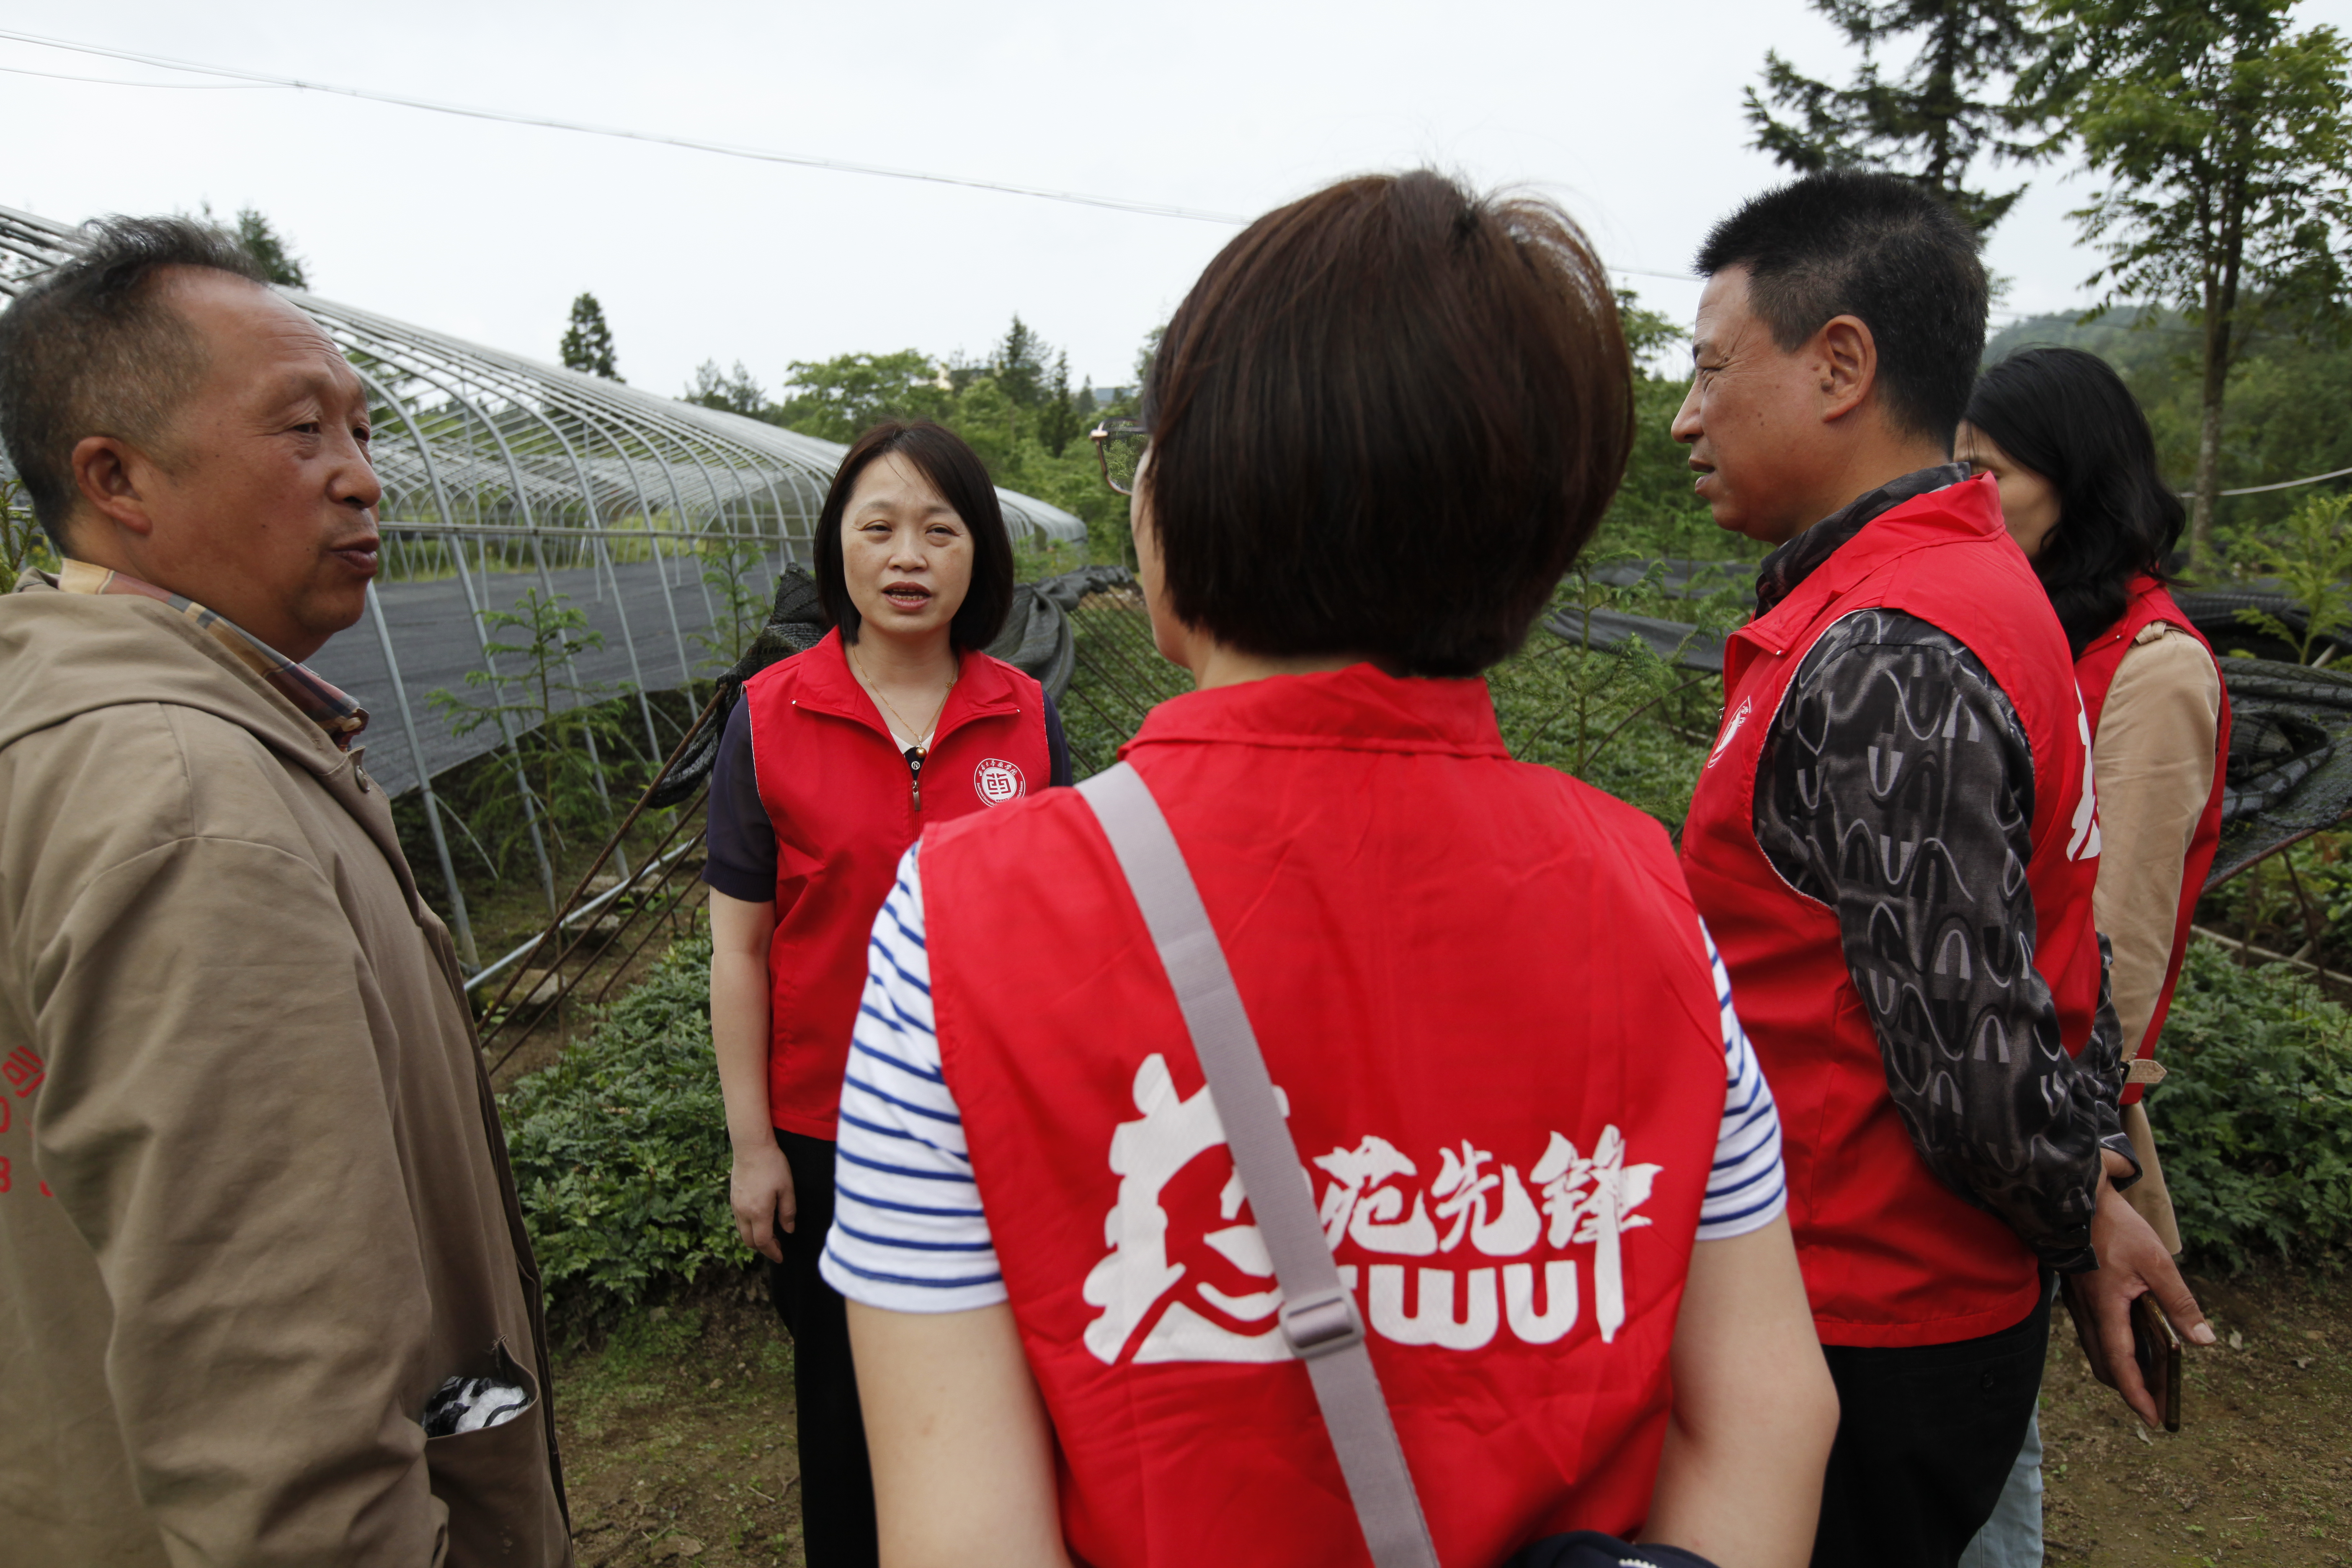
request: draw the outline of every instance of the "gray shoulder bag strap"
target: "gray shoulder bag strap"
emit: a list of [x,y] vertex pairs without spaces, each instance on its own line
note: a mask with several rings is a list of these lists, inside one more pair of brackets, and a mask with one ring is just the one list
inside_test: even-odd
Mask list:
[[1280,1330],[1307,1368],[1372,1560],[1379,1568],[1437,1568],[1437,1561],[1392,1422],[1367,1351],[1360,1315],[1341,1280],[1312,1201],[1312,1186],[1292,1141],[1247,1016],[1198,890],[1162,814],[1139,775],[1122,763],[1077,786],[1098,818],[1141,912],[1177,996],[1233,1157],[1271,1258],[1282,1295]]

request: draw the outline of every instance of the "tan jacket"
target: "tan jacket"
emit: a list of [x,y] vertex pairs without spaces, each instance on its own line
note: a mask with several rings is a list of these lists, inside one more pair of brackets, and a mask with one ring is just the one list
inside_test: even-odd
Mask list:
[[[0,603],[0,1566],[17,1568],[126,1564],[558,1566],[571,1561],[550,1412],[538,1283],[447,932],[419,900],[382,794],[320,731],[188,620],[150,599],[62,594],[31,574]],[[490,1430],[426,1441],[419,1416],[444,1379],[505,1370],[540,1396],[525,1415]]]
[[[2222,685],[2213,659],[2195,638],[2161,621],[2143,628],[2117,668],[2109,686],[2093,750],[2102,839],[2094,904],[2095,923],[2112,942],[2112,997],[2123,1031],[2126,1061],[2137,1056],[2169,971],[2186,855],[2212,789]],[[2125,1194],[2176,1255],[2182,1245],[2144,1104],[2125,1107],[2123,1121],[2144,1174]],[[2162,1068],[2134,1061],[2134,1076],[2153,1082]]]

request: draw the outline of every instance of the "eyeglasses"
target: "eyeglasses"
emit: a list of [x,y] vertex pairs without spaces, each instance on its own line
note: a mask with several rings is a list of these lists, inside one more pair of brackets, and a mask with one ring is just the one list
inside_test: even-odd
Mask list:
[[1150,438],[1149,429],[1140,422],[1129,420],[1108,421],[1089,432],[1096,447],[1106,482],[1118,493],[1132,496],[1136,477]]

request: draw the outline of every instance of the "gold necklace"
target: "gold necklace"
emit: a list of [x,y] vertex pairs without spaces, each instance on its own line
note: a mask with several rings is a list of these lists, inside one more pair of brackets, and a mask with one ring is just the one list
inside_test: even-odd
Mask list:
[[919,730],[912,728],[863,668],[862,663],[852,650],[849,657],[855,671],[869,694],[916,742],[905,752],[910,770],[910,801],[912,809],[919,814],[921,808],[920,773],[928,754],[928,747],[922,742],[934,732],[961,671],[959,663],[956,673],[951,677],[929,725]]

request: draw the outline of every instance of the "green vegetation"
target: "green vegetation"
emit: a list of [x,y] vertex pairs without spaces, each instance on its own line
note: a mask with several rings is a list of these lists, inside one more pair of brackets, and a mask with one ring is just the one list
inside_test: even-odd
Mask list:
[[2267,611],[2240,609],[2239,619],[2261,632],[2295,647],[2297,663],[2314,663],[2315,650],[2332,647],[2332,636],[2352,625],[2352,532],[2346,528],[2347,513],[2352,513],[2352,494],[2309,496],[2275,536],[2254,536],[2247,553],[2267,550],[2267,558],[2257,557],[2252,563],[2275,576],[2286,595],[2305,610],[2305,622],[2300,633]]
[[[1488,679],[1503,736],[1517,759],[1556,767],[1642,808],[1678,835],[1699,770],[1720,718],[1723,698],[1720,677],[1673,666],[1636,638],[1612,648],[1594,648],[1589,637],[1572,642],[1539,626],[1518,652],[1488,672]],[[1642,552],[1604,548],[1589,553],[1554,597],[1554,609],[1608,610],[1688,623],[1719,634],[1745,613],[1745,578],[1734,573],[1727,587],[1704,598],[1669,600],[1662,593],[1655,565],[1626,587],[1604,583],[1594,574],[1635,563]]]
[[2270,951],[2341,973],[2352,969],[2352,834],[2322,831],[2256,864],[2200,900],[2198,923]]
[[2087,283],[2104,290],[2103,306],[2154,301],[2181,309],[2200,330],[2200,416],[2190,542],[2192,558],[2210,560],[2229,374],[2254,331],[2268,325],[2311,341],[2340,341],[2352,302],[2342,251],[2352,217],[2352,58],[2336,31],[2323,26],[2291,34],[2287,0],[2052,0],[2046,10],[2057,25],[2048,54],[2021,79],[2027,89],[2049,93],[2062,111],[2063,130],[2050,146],[2075,141],[2101,186],[2095,200],[2071,216],[2107,260]]
[[[708,940],[677,943],[644,983],[608,1008],[592,1036],[509,1091],[504,1107],[511,1159],[540,1264],[558,1318],[576,1329],[608,1321],[719,1270],[748,1266],[752,1257],[737,1238],[726,1195],[729,1152],[708,1027]],[[2271,1256],[2305,1266],[2337,1267],[2352,1240],[2352,1019],[2306,981],[2283,968],[2239,969],[2217,945],[2193,943],[2165,1037],[2172,1075],[2147,1098],[2184,1237],[2200,1262],[2235,1271]],[[1676,778],[1666,791],[1686,798],[1687,780]],[[1695,769],[1697,747],[1674,765]]]
[[613,687],[577,680],[572,662],[578,654],[601,647],[604,638],[566,595],[545,595],[534,585],[508,610],[489,610],[483,618],[498,638],[486,644],[485,654],[520,662],[520,668],[495,680],[487,669],[470,670],[464,679],[475,696],[438,689],[428,695],[430,707],[447,715],[453,732],[461,736],[493,723],[511,743],[509,764],[515,789],[492,788],[458,821],[465,834],[503,878],[510,858],[538,825],[549,829],[558,847],[567,847],[567,834],[589,839],[608,832],[616,784],[627,790],[629,780],[608,778],[605,768],[633,755],[624,722],[612,701]]
[[609,1007],[593,1035],[507,1092],[503,1107],[512,1168],[551,1308],[574,1326],[606,1319],[720,1266],[747,1266],[752,1256],[736,1236],[727,1193],[730,1152],[709,1026],[709,941],[677,942],[640,984]]
[[776,580],[764,539],[738,535],[719,535],[706,540],[699,551],[702,581],[711,595],[719,617],[710,627],[691,633],[692,639],[705,650],[701,667],[723,672],[738,660],[765,622],[775,590]]
[[[2222,489],[2255,486],[2352,468],[2352,426],[2341,415],[2352,403],[2352,353],[2266,327],[2248,334],[2228,376],[2226,415],[2220,427],[2217,480]],[[1988,363],[2031,345],[2079,346],[2115,366],[2149,417],[2163,472],[2184,490],[2196,472],[2203,427],[2202,332],[2189,318],[2174,310],[2147,307],[2113,312],[2086,321],[2057,314],[2021,321],[1993,335],[1986,349]],[[2314,490],[2294,489],[2218,499],[2210,553],[2200,574],[2260,574],[2287,551],[2283,527]],[[2322,493],[2344,489],[2339,481],[2320,488]]]
[[2191,1254],[2234,1270],[2265,1257],[2337,1269],[2352,1242],[2352,1019],[2311,982],[2283,966],[2242,970],[2214,943],[2193,942],[2164,1035],[2164,1057],[2172,1073],[2147,1097],[2181,1234]]
[[58,563],[54,549],[36,520],[21,482],[13,478],[0,479],[0,568],[5,568],[5,578],[0,581],[0,592],[9,591],[22,571],[28,567],[53,567]]

